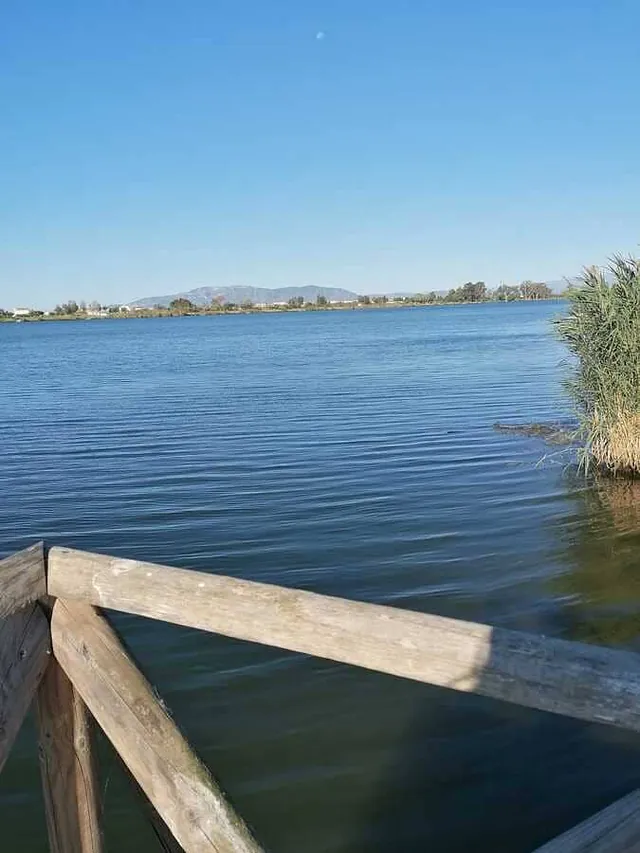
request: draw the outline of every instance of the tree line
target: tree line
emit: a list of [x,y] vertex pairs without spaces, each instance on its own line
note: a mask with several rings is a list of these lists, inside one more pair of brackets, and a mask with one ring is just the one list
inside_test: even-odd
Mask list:
[[517,285],[507,285],[503,284],[491,291],[483,281],[468,282],[445,293],[432,292],[425,294],[418,294],[406,298],[406,301],[419,304],[452,303],[474,303],[491,301],[508,302],[521,300],[530,301],[550,299],[557,296],[546,283],[527,280]]
[[[357,297],[357,304],[365,306],[381,306],[398,304],[415,305],[526,301],[544,300],[558,297],[547,284],[542,282],[526,281],[514,286],[503,285],[491,291],[483,281],[466,283],[445,293],[433,291],[426,293],[419,293],[403,297],[389,297],[385,295],[362,295]],[[220,312],[251,310],[260,310],[261,306],[257,306],[249,300],[239,304],[217,299],[207,306],[198,306],[182,297],[172,301],[169,305],[168,311],[179,313]],[[339,307],[346,307],[354,305],[350,302],[330,303],[325,296],[319,295],[314,303],[307,301],[302,297],[293,297],[285,304],[267,306],[266,310],[311,310],[316,308]],[[159,305],[156,310],[162,310]]]
[[[326,296],[320,295],[312,302],[306,301],[302,296],[292,297],[286,304],[268,305],[257,305],[250,301],[235,303],[219,298],[204,306],[197,305],[186,298],[180,297],[171,301],[168,307],[160,305],[135,309],[134,313],[119,305],[102,305],[95,301],[89,303],[72,300],[58,304],[50,315],[57,317],[80,317],[102,313],[114,316],[157,316],[256,311],[293,310],[314,310],[330,308],[348,308],[356,305],[382,307],[389,305],[425,305],[496,302],[532,301],[558,298],[544,282],[525,281],[517,285],[502,285],[491,291],[483,281],[470,281],[445,293],[433,291],[398,297],[389,297],[385,295],[360,295],[356,302],[330,303]],[[11,318],[13,313],[0,308],[0,318]],[[44,312],[35,310],[30,313],[33,319],[41,318]]]

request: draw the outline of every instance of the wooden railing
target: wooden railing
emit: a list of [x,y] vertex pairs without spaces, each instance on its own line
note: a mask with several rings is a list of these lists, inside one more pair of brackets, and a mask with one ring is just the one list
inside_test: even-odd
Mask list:
[[[293,589],[56,547],[47,553],[38,544],[0,562],[0,770],[29,708],[35,698],[50,849],[55,853],[102,853],[98,789],[91,734],[91,716],[99,723],[152,808],[153,814],[186,853],[256,853],[262,849],[202,762],[196,756],[98,608],[121,611],[316,656],[459,691],[472,692],[550,712],[640,731],[640,656],[628,652],[516,632],[394,608],[341,599]],[[640,842],[640,794],[637,790],[540,849],[537,853],[622,853]]]

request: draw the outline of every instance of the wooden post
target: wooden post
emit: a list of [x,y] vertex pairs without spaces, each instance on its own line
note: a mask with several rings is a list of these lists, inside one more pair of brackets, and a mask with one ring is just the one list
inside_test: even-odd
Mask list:
[[539,848],[535,853],[631,853],[640,849],[640,790],[636,790]]
[[106,620],[88,605],[58,600],[54,605],[51,626],[54,655],[98,722],[157,811],[187,853],[262,853],[260,848],[245,825],[233,810],[203,764],[197,758],[155,696],[151,687],[133,663]]
[[44,552],[43,543],[39,543],[0,561],[0,618],[7,616],[44,596],[46,591]]
[[58,663],[53,659],[38,691],[36,704],[42,780],[50,848],[51,853],[102,853],[100,823],[99,784],[95,767],[91,721],[87,708]]
[[28,710],[35,692],[51,660],[50,651],[49,629],[46,618],[38,605],[32,605],[0,620],[0,771],[2,769]]
[[49,591],[54,595],[316,656],[456,690],[480,694],[555,713],[640,731],[640,654],[534,635],[415,612],[315,594],[310,592],[55,547],[49,553]]

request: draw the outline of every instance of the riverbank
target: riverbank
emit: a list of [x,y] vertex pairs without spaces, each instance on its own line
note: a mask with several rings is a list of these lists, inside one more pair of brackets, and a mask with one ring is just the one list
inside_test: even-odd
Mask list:
[[435,302],[397,301],[362,303],[355,304],[351,303],[321,305],[311,304],[300,307],[278,305],[263,307],[253,306],[249,307],[237,306],[216,308],[206,307],[187,310],[155,309],[142,309],[110,311],[100,314],[91,314],[84,312],[73,314],[62,314],[35,312],[31,315],[18,317],[8,316],[0,316],[0,323],[24,323],[62,321],[84,321],[161,318],[193,316],[223,316],[249,314],[260,314],[305,313],[340,311],[353,311],[412,308],[439,308],[471,305],[475,306],[493,304],[511,305],[516,304],[528,305],[543,302],[564,302],[565,296],[556,294],[553,298],[539,299],[465,301],[439,301]]

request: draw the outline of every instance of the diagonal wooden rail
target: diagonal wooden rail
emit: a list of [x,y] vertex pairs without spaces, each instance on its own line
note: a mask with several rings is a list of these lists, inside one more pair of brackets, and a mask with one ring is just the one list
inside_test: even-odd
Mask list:
[[539,848],[535,853],[636,853],[640,848],[640,790],[635,790],[577,826]]
[[51,626],[53,651],[60,665],[79,692],[94,716],[153,805],[185,851],[215,851],[219,853],[259,853],[260,848],[242,821],[227,802],[218,785],[192,751],[142,675],[136,668],[106,620],[89,605],[59,599],[54,606]]
[[[264,584],[57,547],[45,558],[41,545],[0,563],[0,637],[13,637],[0,645],[0,676],[4,676],[0,699],[0,767],[36,690],[51,851],[55,853],[101,853],[95,774],[87,707],[104,730],[152,806],[187,853],[259,853],[261,848],[202,763],[198,760],[96,606],[116,610],[321,657],[464,692],[472,692],[563,715],[640,731],[640,657],[634,653],[499,629],[482,625]],[[544,846],[537,853],[624,853],[640,848],[640,791],[636,791]],[[53,605],[50,628],[37,599],[46,594]]]

